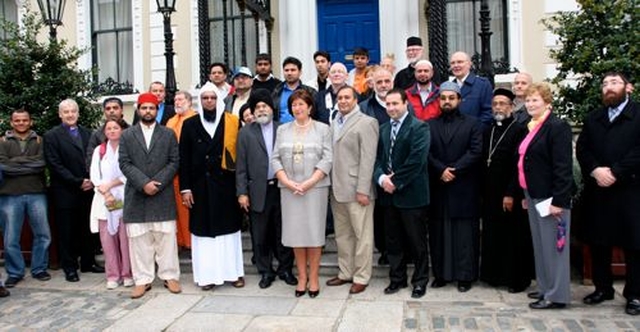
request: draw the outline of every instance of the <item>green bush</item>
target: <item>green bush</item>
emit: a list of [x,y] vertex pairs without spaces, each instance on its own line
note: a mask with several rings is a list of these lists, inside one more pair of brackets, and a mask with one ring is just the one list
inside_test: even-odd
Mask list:
[[[636,84],[634,95],[638,97],[640,74],[640,0],[618,0],[612,1],[590,0],[577,0],[581,10],[574,12],[560,12],[542,21],[546,28],[559,37],[559,48],[550,50],[550,55],[558,64],[558,75],[551,81],[559,87],[555,109],[577,122],[581,122],[586,114],[601,107],[601,83],[603,74],[610,71],[624,72]],[[564,79],[576,77],[576,84],[566,84]]]
[[77,68],[77,59],[87,51],[66,45],[66,41],[40,41],[37,37],[40,31],[45,28],[40,16],[28,9],[20,27],[14,23],[5,21],[1,23],[6,33],[6,39],[0,43],[0,130],[4,131],[9,128],[9,116],[14,109],[25,107],[32,115],[36,132],[41,134],[60,123],[58,115],[58,103],[67,98],[74,98],[80,106],[80,124],[94,128],[101,117],[100,107],[91,104],[96,96],[91,90],[91,71]]

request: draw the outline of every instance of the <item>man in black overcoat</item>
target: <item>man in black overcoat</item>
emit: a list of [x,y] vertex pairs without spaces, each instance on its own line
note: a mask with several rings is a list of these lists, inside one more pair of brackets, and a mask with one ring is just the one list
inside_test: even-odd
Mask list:
[[614,298],[613,281],[611,267],[612,247],[619,246],[624,250],[626,269],[626,281],[623,293],[627,301],[626,313],[632,315],[640,315],[640,210],[637,205],[640,200],[640,106],[629,97],[632,86],[622,73],[606,73],[602,82],[602,96],[605,107],[589,114],[584,122],[584,126],[577,143],[576,154],[581,167],[584,180],[585,236],[591,250],[593,280],[596,291],[582,299],[585,304],[597,304]]
[[479,194],[481,173],[482,135],[482,127],[477,118],[463,114],[458,110],[462,100],[460,89],[456,83],[444,82],[440,88],[440,106],[442,113],[439,117],[428,122],[432,133],[432,146],[429,156],[429,166],[431,197],[432,196],[429,223],[429,239],[435,279],[431,286],[435,288],[445,286],[448,281],[457,281],[459,292],[467,292],[471,287],[471,283],[477,279],[479,254]]
[[482,200],[482,241],[480,279],[494,286],[506,286],[511,293],[521,292],[529,286],[534,273],[533,253],[531,235],[527,215],[520,203],[524,197],[517,181],[517,150],[522,140],[527,135],[527,129],[514,114],[514,103],[515,95],[511,90],[499,88],[494,90],[492,102],[493,123],[484,133],[483,145],[484,181]]

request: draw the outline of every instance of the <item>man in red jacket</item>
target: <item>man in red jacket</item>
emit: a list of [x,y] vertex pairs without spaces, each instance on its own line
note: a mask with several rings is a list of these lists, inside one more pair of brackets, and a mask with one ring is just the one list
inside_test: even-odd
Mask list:
[[440,107],[438,99],[439,95],[439,89],[431,80],[434,74],[433,66],[429,60],[420,60],[414,65],[415,71],[414,73],[416,81],[411,87],[406,90],[407,98],[414,109],[415,115],[418,119],[425,121],[440,116]]

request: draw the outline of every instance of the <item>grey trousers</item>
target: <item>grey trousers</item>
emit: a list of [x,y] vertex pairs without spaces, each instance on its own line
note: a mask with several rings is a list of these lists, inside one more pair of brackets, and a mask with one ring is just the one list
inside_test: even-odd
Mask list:
[[544,299],[559,303],[569,304],[571,300],[570,285],[570,211],[569,209],[564,209],[561,217],[566,223],[566,243],[563,250],[559,251],[556,246],[558,221],[554,216],[541,217],[535,207],[535,205],[544,199],[532,199],[525,191],[525,195],[528,205],[528,213],[534,252],[535,268],[538,291],[544,296]]

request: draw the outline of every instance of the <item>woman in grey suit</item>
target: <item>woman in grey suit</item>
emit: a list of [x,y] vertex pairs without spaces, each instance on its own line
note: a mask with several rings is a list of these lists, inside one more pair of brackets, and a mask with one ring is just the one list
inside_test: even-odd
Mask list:
[[[282,219],[282,242],[284,246],[293,247],[298,273],[298,282],[295,293],[296,297],[306,294],[308,282],[309,297],[315,298],[319,293],[319,269],[322,247],[325,243],[325,228],[330,180],[328,176],[331,169],[332,145],[330,128],[325,124],[312,120],[313,100],[311,94],[304,90],[295,90],[288,100],[288,108],[294,117],[294,121],[281,125],[278,129],[272,160],[273,169],[278,180],[281,193]],[[310,268],[307,274],[307,264]]]
[[526,93],[526,109],[531,118],[527,125],[529,132],[519,146],[518,177],[519,184],[524,190],[526,201],[524,205],[528,212],[534,251],[535,267],[538,291],[527,294],[538,301],[528,304],[531,309],[562,309],[570,302],[570,278],[569,251],[571,194],[574,186],[572,170],[572,133],[568,123],[555,116],[551,110],[552,94],[549,86],[543,83],[531,84]]

